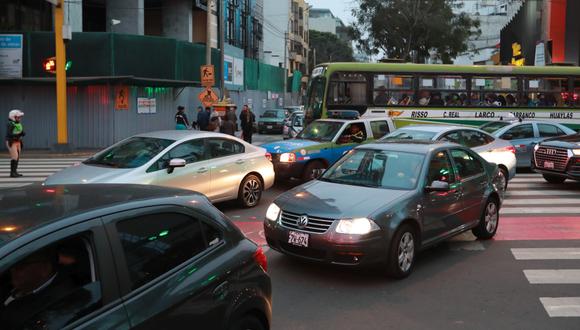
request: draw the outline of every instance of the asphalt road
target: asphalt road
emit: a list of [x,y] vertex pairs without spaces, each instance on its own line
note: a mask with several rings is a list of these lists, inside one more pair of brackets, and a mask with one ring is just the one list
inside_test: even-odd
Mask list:
[[[409,278],[397,281],[385,277],[380,268],[356,269],[324,266],[290,258],[272,250],[267,252],[273,287],[273,329],[533,329],[580,329],[580,298],[562,302],[561,297],[580,297],[580,272],[580,251],[580,183],[568,182],[562,185],[548,185],[540,176],[529,173],[519,173],[515,180],[511,181],[496,240],[478,242],[471,234],[467,233],[420,254],[414,272]],[[298,183],[277,183],[264,194],[261,204],[254,209],[239,209],[234,202],[216,205],[243,229],[249,237],[264,245],[261,221],[270,202],[277,196]],[[517,260],[512,249],[533,248],[527,252],[538,260]],[[534,284],[534,270],[547,284]],[[571,274],[557,277],[563,271],[573,270]],[[553,250],[558,248],[575,248],[575,250]],[[559,317],[558,312],[573,316]],[[552,303],[544,298],[557,298]],[[555,284],[563,281],[569,284]],[[548,312],[556,314],[551,318]]]

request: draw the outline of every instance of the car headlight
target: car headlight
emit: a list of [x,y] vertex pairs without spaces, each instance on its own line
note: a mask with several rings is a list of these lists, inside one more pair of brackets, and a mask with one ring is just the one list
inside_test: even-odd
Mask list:
[[540,146],[538,145],[540,144],[535,144],[533,148],[534,152],[538,150]]
[[296,157],[294,153],[282,153],[280,156],[279,161],[282,162],[286,162],[286,163],[290,162],[294,162],[296,161]]
[[281,211],[281,210],[276,204],[272,203],[271,203],[267,210],[266,215],[266,219],[267,219],[274,222],[278,220],[279,215]]
[[378,225],[373,221],[369,219],[365,218],[355,218],[353,219],[341,219],[338,224],[335,231],[338,233],[347,234],[358,235],[362,235],[370,233],[372,231],[379,229]]
[[573,155],[578,156],[580,156],[580,149],[572,149],[572,151]]

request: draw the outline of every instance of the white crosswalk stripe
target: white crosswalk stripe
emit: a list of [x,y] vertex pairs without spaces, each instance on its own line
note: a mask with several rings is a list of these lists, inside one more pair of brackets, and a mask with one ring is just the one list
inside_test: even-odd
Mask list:
[[29,184],[42,182],[49,176],[57,172],[78,162],[82,161],[87,158],[73,158],[70,157],[66,158],[24,158],[19,161],[18,172],[23,175],[23,177],[15,178],[10,178],[10,160],[6,158],[0,158],[0,189],[14,188],[29,185]]
[[[523,274],[530,284],[537,285],[575,285],[580,284],[580,269],[524,269]],[[515,259],[523,261],[532,260],[580,260],[580,248],[512,248],[511,251]],[[539,297],[540,302],[546,311],[549,317],[580,317],[580,297]],[[578,290],[569,290],[573,292]]]

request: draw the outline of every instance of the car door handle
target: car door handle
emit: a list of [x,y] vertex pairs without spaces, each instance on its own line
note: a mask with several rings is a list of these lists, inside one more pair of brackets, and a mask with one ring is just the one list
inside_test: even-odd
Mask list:
[[234,163],[239,164],[244,164],[245,162],[245,160],[241,159],[239,159]]
[[198,173],[204,173],[208,171],[208,169],[204,167],[200,168],[199,168],[197,172]]
[[213,291],[213,296],[217,298],[222,296],[225,294],[227,294],[227,290],[229,285],[229,282],[228,281],[224,281],[224,282],[218,285]]

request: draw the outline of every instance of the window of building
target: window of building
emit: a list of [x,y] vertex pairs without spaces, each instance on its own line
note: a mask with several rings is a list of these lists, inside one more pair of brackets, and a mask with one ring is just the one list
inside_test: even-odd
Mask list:
[[133,289],[137,288],[170,271],[184,262],[196,256],[221,239],[221,235],[217,230],[198,220],[183,214],[171,213],[164,213],[144,216],[118,222],[117,228],[124,252]]
[[328,103],[334,105],[367,105],[367,82],[365,74],[350,72],[346,72],[344,73],[333,73],[329,86],[329,96]]
[[235,4],[236,0],[230,0],[227,5],[227,39],[229,44],[237,46],[237,42],[235,32],[235,14],[236,6]]
[[568,80],[565,78],[555,78],[542,77],[538,78],[525,78],[523,81],[524,95],[520,106],[535,107],[566,107],[570,104],[566,100],[568,92]]
[[373,104],[378,106],[391,105],[402,105],[404,106],[411,105],[413,100],[413,77],[409,75],[398,75],[376,74],[373,79]]
[[464,150],[456,149],[452,149],[451,153],[459,175],[460,179],[463,179],[481,174],[485,171],[482,163],[477,159]]

